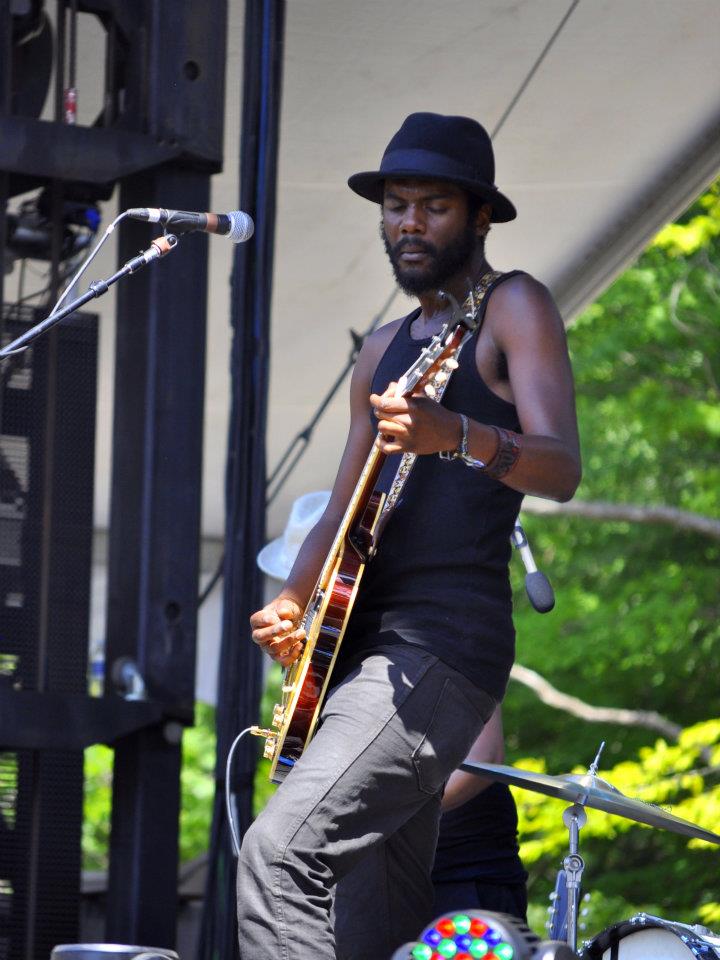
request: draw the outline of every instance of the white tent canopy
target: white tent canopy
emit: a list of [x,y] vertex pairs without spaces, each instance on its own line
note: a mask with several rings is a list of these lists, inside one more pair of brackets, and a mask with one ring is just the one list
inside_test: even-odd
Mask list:
[[[550,286],[567,321],[603,290],[662,224],[685,207],[720,169],[720,2],[705,0],[288,0],[279,166],[279,184],[273,307],[268,464],[272,468],[291,439],[308,421],[350,354],[349,328],[363,331],[391,294],[394,283],[378,236],[379,208],[355,196],[345,185],[351,172],[376,168],[386,143],[409,112],[425,110],[474,116],[495,134],[497,184],[517,205],[519,216],[513,223],[494,227],[487,246],[493,267],[526,269]],[[203,501],[203,531],[208,569],[221,552],[228,397],[230,243],[211,240]],[[322,418],[309,449],[268,514],[268,535],[278,536],[296,496],[331,486],[347,427],[347,394],[343,389]],[[244,2],[230,0],[225,168],[213,183],[213,208],[221,212],[237,208]],[[98,304],[102,316],[97,445],[96,528],[107,527],[111,443],[114,291]],[[201,646],[217,636],[218,591],[202,610]],[[102,66],[88,55],[82,60],[80,83],[96,87]],[[112,243],[96,262],[98,276],[112,272],[115,253]],[[407,312],[410,303],[398,294],[387,319]],[[94,631],[101,636],[100,613]]]
[[[664,223],[688,204],[720,168],[720,4],[712,0],[426,0],[289,0],[282,113],[273,328],[271,408],[268,448],[270,466],[310,416],[349,354],[349,327],[364,331],[394,286],[378,235],[378,207],[357,197],[345,186],[348,174],[377,167],[385,144],[409,112],[425,110],[474,116],[495,134],[497,184],[517,203],[518,220],[494,227],[487,246],[492,265],[503,270],[521,266],[550,286],[567,320],[596,296]],[[227,319],[224,283],[211,303],[213,337],[209,371],[205,530],[218,536],[222,525],[220,485],[223,470],[226,349],[222,335]],[[269,534],[279,533],[295,496],[330,486],[346,432],[346,394],[342,394],[328,411],[305,458],[270,512]],[[230,209],[236,202],[235,130],[228,128],[226,172],[215,181],[215,209]],[[231,66],[240,42],[238,18],[230,35]],[[399,295],[387,319],[409,310],[408,300]],[[238,111],[230,68],[228,117]]]

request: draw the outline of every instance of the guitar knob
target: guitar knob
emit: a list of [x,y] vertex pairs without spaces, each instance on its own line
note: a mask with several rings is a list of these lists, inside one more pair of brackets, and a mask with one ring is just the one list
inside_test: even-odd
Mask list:
[[441,369],[434,377],[434,382],[437,384],[441,384],[447,381],[448,377],[448,373]]
[[283,705],[276,704],[273,709],[273,715],[271,723],[272,726],[279,728],[283,726],[285,715],[285,711]]
[[444,361],[443,368],[448,371],[453,371],[459,366],[459,362],[455,358],[451,357]]
[[427,396],[432,399],[435,397],[437,392],[434,386],[430,382],[424,386],[424,391]]
[[276,743],[276,738],[268,738],[266,741],[263,755],[265,759],[273,760],[275,755]]

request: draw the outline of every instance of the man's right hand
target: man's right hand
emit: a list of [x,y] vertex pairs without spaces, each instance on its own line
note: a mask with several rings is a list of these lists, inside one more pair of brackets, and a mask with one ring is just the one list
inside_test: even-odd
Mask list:
[[290,666],[301,654],[306,631],[298,627],[303,611],[297,602],[287,597],[278,597],[251,616],[252,639],[276,661],[284,667]]

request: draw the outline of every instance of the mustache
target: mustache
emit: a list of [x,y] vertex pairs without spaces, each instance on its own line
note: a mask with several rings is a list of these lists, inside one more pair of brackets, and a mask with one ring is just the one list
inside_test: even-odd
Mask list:
[[422,252],[432,256],[437,257],[437,248],[433,244],[418,238],[406,236],[400,239],[397,244],[391,247],[392,256],[397,257],[407,248],[411,248],[415,251]]

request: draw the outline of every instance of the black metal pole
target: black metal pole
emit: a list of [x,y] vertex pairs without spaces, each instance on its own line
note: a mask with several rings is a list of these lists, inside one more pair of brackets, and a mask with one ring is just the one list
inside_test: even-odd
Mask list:
[[[134,282],[118,286],[113,459],[108,568],[108,613],[105,673],[111,686],[112,664],[124,657],[132,657],[144,679],[150,698],[162,704],[167,714],[183,723],[192,723],[194,694],[197,585],[199,576],[199,558],[208,237],[197,233],[184,239],[171,258],[154,270],[140,272]],[[106,931],[108,940],[162,946],[174,945],[177,910],[178,829],[180,796],[181,728],[172,721],[124,738],[115,748],[109,884]],[[159,205],[203,210],[209,206],[209,176],[175,168],[127,179],[121,188],[120,207]],[[120,263],[149,242],[149,226],[126,221],[120,233]]]
[[[277,167],[285,11],[285,0],[246,0],[242,89],[243,103],[240,157],[241,178],[240,207],[252,214],[256,224],[255,240],[238,248],[234,264],[231,320],[234,332],[231,362],[232,392],[226,475],[226,543],[223,626],[217,713],[216,793],[206,895],[198,956],[205,958],[237,956],[234,868],[224,804],[225,762],[232,740],[239,731],[258,720],[261,685],[260,651],[250,642],[248,617],[262,602],[262,576],[254,560],[265,539],[265,449]],[[257,757],[257,742],[246,739],[239,747],[231,787],[236,799],[240,836],[251,820],[253,780]]]
[[[0,0],[0,117],[9,115],[10,107],[11,83],[11,41],[10,0]],[[1,309],[4,302],[5,250],[7,225],[6,209],[8,197],[8,174],[0,169],[0,346],[2,342],[2,331],[4,311]]]

